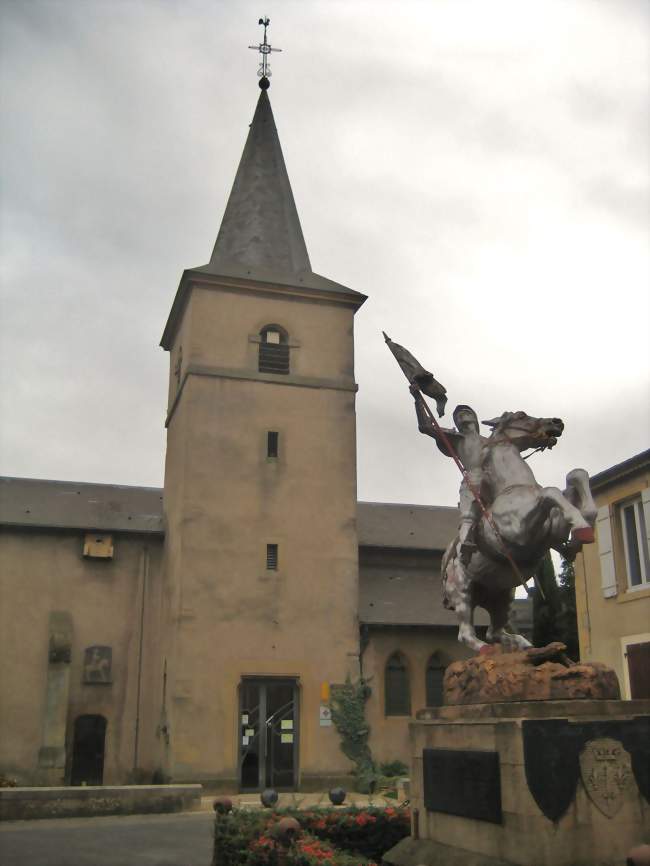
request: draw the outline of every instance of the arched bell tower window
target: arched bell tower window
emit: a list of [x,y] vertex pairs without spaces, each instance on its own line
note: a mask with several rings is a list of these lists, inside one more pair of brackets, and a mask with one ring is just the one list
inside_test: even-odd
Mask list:
[[409,675],[406,658],[398,651],[391,655],[386,664],[385,671],[385,716],[410,716],[411,710]]
[[268,324],[261,329],[260,334],[258,372],[285,375],[289,373],[290,350],[288,334],[285,329],[276,324]]
[[426,670],[426,679],[425,683],[426,689],[426,707],[442,706],[443,702],[443,683],[445,667],[440,658],[439,654],[436,652],[429,659]]

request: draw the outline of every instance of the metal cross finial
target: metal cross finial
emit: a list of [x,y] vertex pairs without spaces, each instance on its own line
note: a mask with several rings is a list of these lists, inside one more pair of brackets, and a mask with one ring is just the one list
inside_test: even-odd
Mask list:
[[268,61],[268,55],[273,51],[281,51],[282,49],[271,47],[267,40],[267,28],[270,23],[269,17],[259,18],[258,24],[264,27],[264,41],[258,45],[249,46],[250,49],[257,50],[263,56],[257,73],[261,80],[259,85],[263,89],[267,89],[269,85],[268,79],[271,75],[270,65]]

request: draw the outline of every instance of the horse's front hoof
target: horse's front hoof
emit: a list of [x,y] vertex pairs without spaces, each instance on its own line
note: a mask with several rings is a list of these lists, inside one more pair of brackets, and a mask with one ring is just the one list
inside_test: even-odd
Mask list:
[[592,527],[587,526],[587,527],[573,529],[571,533],[572,539],[581,543],[582,544],[587,544],[595,542],[595,533]]

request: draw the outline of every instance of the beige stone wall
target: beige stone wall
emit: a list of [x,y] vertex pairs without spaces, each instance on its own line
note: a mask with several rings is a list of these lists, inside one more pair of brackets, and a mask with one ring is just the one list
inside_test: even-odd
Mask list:
[[[66,738],[69,769],[74,720],[80,714],[102,714],[107,720],[104,782],[122,784],[133,767],[141,628],[144,624],[140,686],[139,765],[153,770],[157,764],[154,709],[161,684],[156,656],[162,538],[114,534],[114,559],[92,560],[83,558],[84,531],[12,530],[4,527],[0,536],[0,656],[3,662],[0,709],[0,770],[28,784],[49,781],[38,768],[38,752],[42,745],[48,663],[49,617],[52,611],[68,611],[72,621],[72,644]],[[85,648],[92,645],[109,645],[113,650],[112,685],[88,685],[81,682]],[[145,616],[142,620],[142,592],[146,573]]]
[[576,597],[581,659],[599,661],[611,666],[618,674],[623,699],[630,697],[625,651],[626,644],[650,641],[650,588],[634,589],[629,588],[619,509],[620,504],[650,486],[650,471],[638,472],[637,477],[608,485],[605,489],[595,493],[597,507],[608,506],[611,520],[616,589],[616,596],[604,598],[598,543],[586,546],[576,560]]
[[[183,358],[192,366],[169,423],[165,487],[166,526],[165,603],[168,607],[169,639],[167,643],[171,730],[170,769],[175,779],[237,780],[239,726],[238,687],[243,675],[297,677],[300,689],[300,765],[302,778],[340,774],[348,770],[334,729],[319,726],[320,687],[323,682],[343,682],[347,674],[358,676],[356,490],[354,393],[352,375],[352,312],[351,307],[283,296],[194,289],[190,302],[191,326],[184,334]],[[291,377],[257,380],[257,343],[248,339],[268,323],[280,324],[298,346],[291,348]],[[268,430],[280,432],[279,459],[267,459],[266,436]],[[278,571],[266,570],[266,544],[279,545]],[[313,387],[294,377],[320,378],[327,387]]]
[[[367,718],[371,728],[370,744],[374,759],[379,762],[401,760],[408,765],[410,753],[409,734],[409,723],[416,712],[426,706],[425,675],[428,662],[434,651],[445,666],[455,660],[469,657],[473,654],[457,641],[457,628],[415,627],[385,627],[373,626],[369,633],[369,641],[363,655],[363,676],[369,679],[372,692],[366,706]],[[412,717],[385,715],[385,681],[384,674],[387,661],[396,650],[405,657],[409,667]]]

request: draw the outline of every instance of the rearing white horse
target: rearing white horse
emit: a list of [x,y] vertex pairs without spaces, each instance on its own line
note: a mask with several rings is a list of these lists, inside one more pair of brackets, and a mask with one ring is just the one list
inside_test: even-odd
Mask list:
[[467,563],[463,565],[458,535],[448,546],[442,561],[443,599],[446,606],[456,611],[459,623],[458,639],[478,652],[487,644],[476,636],[473,621],[474,608],[479,605],[488,611],[491,622],[486,635],[487,643],[499,642],[507,649],[521,649],[531,645],[526,638],[509,630],[510,607],[520,578],[511,564],[511,558],[524,580],[532,577],[548,550],[554,549],[572,559],[583,544],[593,542],[596,507],[590,492],[588,473],[582,469],[573,469],[566,477],[567,488],[542,487],[537,483],[530,467],[521,456],[521,452],[530,448],[549,447],[561,436],[564,426],[560,419],[534,418],[523,412],[506,412],[499,417],[483,423],[492,428],[492,434],[483,447],[484,488],[490,492],[487,506],[490,520],[482,516],[475,533],[476,549]]

